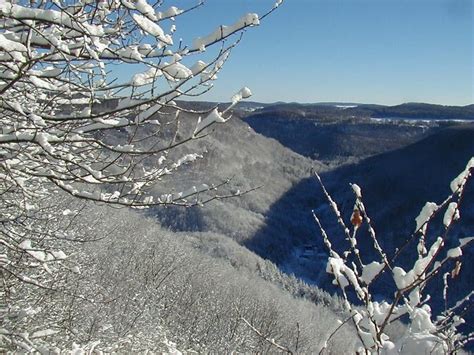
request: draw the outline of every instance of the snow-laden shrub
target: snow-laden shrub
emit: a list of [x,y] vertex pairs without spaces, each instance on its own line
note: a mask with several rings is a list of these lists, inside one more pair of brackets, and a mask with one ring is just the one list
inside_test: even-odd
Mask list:
[[[448,285],[460,273],[462,252],[474,237],[461,238],[454,247],[447,247],[448,234],[456,221],[460,219],[460,207],[464,194],[466,185],[474,169],[474,156],[462,172],[451,182],[451,194],[441,203],[427,202],[416,219],[415,231],[391,257],[382,248],[370,218],[367,214],[363,201],[360,186],[351,184],[355,197],[354,209],[349,224],[344,221],[337,204],[326,190],[319,176],[316,176],[345,236],[347,248],[341,252],[336,250],[317,215],[313,213],[329,253],[327,272],[334,276],[333,284],[339,287],[350,315],[344,322],[353,322],[360,340],[357,351],[369,353],[442,354],[455,352],[474,339],[474,334],[465,334],[460,331],[460,327],[464,323],[463,316],[472,306],[474,291],[460,297],[453,303],[448,303]],[[445,309],[438,314],[434,313],[429,305],[430,295],[425,292],[429,283],[440,279],[444,282],[443,295],[445,302]],[[390,279],[394,288],[393,297],[382,300],[376,300],[372,291],[377,281],[384,277]],[[358,232],[363,225],[367,226],[368,236],[371,240],[375,256],[363,255],[358,248],[358,238],[362,237]],[[408,269],[402,267],[397,257],[413,244],[416,250],[417,258]],[[401,319],[408,324],[404,333],[397,338],[390,338],[387,331],[391,324]],[[432,226],[436,216],[442,217],[441,232]],[[438,236],[431,241],[428,234],[430,228],[436,231]],[[336,329],[331,338],[337,333]]]

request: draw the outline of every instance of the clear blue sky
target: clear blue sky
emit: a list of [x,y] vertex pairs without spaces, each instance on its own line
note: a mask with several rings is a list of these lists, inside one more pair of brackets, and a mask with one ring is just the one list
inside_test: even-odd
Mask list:
[[[280,8],[264,20],[260,26],[247,31],[242,41],[221,73],[214,90],[204,98],[214,101],[227,101],[233,92],[245,85],[251,88],[254,94],[252,100],[266,102],[285,101],[307,102],[336,101],[391,104],[407,102],[425,102],[455,105],[463,105],[474,103],[473,44],[474,29],[472,0],[286,0]],[[205,6],[178,21],[178,35],[186,39],[196,34],[205,35],[219,24],[230,24],[247,12],[263,13],[273,5],[273,0],[207,0]],[[197,1],[183,0],[176,3],[182,7]]]

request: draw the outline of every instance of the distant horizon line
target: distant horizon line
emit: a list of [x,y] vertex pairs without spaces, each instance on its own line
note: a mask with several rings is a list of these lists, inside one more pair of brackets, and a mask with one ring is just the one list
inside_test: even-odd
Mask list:
[[[440,106],[447,107],[458,107],[463,108],[474,105],[474,101],[468,104],[462,105],[445,104],[428,102],[409,101],[396,104],[385,104],[369,102],[358,102],[336,101],[321,101],[309,102],[287,101],[275,101],[267,102],[263,101],[247,100],[243,100],[239,103],[250,103],[270,105],[285,104],[312,105],[358,105],[356,106],[365,105],[370,105],[392,107],[410,104],[419,104]],[[176,99],[176,101],[204,102],[219,104],[230,103],[230,100],[222,101],[206,100],[194,98],[184,99]]]

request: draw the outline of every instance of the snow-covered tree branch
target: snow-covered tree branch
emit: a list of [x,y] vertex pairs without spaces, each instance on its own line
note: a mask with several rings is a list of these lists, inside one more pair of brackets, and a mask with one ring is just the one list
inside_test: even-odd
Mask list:
[[[351,185],[356,198],[350,225],[344,221],[338,206],[325,188],[318,174],[316,176],[345,236],[347,248],[341,252],[331,243],[331,239],[317,215],[313,212],[314,217],[330,255],[327,265],[327,272],[334,276],[333,284],[338,286],[344,298],[360,340],[360,351],[368,353],[452,353],[463,347],[473,339],[472,334],[463,334],[458,328],[464,323],[463,316],[473,302],[473,292],[458,300],[452,307],[448,307],[448,282],[456,278],[460,272],[463,250],[473,241],[474,237],[462,238],[454,246],[448,247],[448,234],[452,226],[460,217],[460,208],[466,184],[473,173],[474,161],[473,156],[462,173],[451,182],[451,194],[440,204],[427,202],[416,219],[416,227],[413,235],[406,239],[406,243],[391,257],[382,249],[379,240],[363,202],[361,188],[355,184]],[[430,296],[425,289],[437,276],[444,281],[444,290],[445,310],[435,315],[428,304]],[[388,277],[393,285],[394,293],[392,298],[381,301],[374,299],[374,286],[377,280],[383,276]],[[376,259],[359,251],[360,226],[367,225],[368,236],[371,240]],[[405,334],[398,339],[391,339],[387,334],[387,329],[390,324],[403,318],[409,323]],[[407,272],[401,265],[396,263],[400,254],[415,243],[416,259]],[[428,228],[436,231],[434,219],[442,214],[442,229],[437,238],[428,238]],[[351,293],[355,296],[357,302],[351,297]]]
[[[174,100],[191,95],[198,95],[210,89],[219,72],[245,29],[259,24],[258,14],[246,14],[231,26],[221,26],[208,36],[195,38],[188,46],[172,38],[182,14],[196,10],[202,2],[189,9],[168,8],[163,10],[159,2],[153,6],[145,1],[54,1],[41,3],[1,2],[0,63],[0,117],[2,124],[0,143],[2,151],[2,182],[7,190],[21,190],[25,196],[46,193],[51,185],[81,198],[136,207],[142,207],[172,203],[186,205],[197,195],[214,190],[214,186],[201,185],[181,193],[154,196],[147,194],[151,186],[177,171],[181,166],[200,158],[195,153],[169,159],[169,150],[194,139],[198,139],[205,129],[213,124],[225,122],[228,118],[216,109],[206,113],[197,121],[194,133],[180,139],[158,139],[168,122],[178,120],[181,110]],[[220,44],[213,58],[208,63],[199,59],[202,52],[216,44]],[[250,89],[244,88],[234,97],[236,101],[251,96]],[[117,71],[124,72],[140,71],[121,80],[116,79]],[[155,157],[153,166],[143,164],[144,159]],[[106,184],[108,192],[95,187]],[[169,120],[160,116],[167,109]]]
[[[70,264],[62,247],[73,241],[85,241],[89,238],[76,228],[73,233],[69,233],[77,210],[70,210],[60,203],[62,191],[81,199],[113,205],[143,208],[168,204],[190,206],[216,199],[240,195],[246,192],[222,192],[221,188],[230,181],[200,181],[183,189],[172,188],[174,180],[184,167],[203,157],[201,153],[180,150],[181,146],[208,135],[208,128],[229,119],[231,107],[252,94],[248,88],[243,88],[232,97],[230,107],[222,112],[216,108],[201,112],[192,112],[193,129],[183,133],[179,129],[182,116],[190,111],[180,107],[176,100],[198,96],[210,90],[220,71],[247,29],[260,24],[259,15],[253,13],[245,14],[229,25],[220,25],[212,33],[185,39],[175,38],[175,32],[189,12],[197,16],[199,8],[206,5],[202,0],[187,8],[165,7],[162,1],[126,0],[75,1],[56,0],[52,1],[0,1],[0,269],[2,280],[2,303],[7,305],[4,316],[12,320],[2,328],[0,335],[27,351],[35,349],[27,334],[22,331],[16,312],[28,309],[27,302],[18,305],[18,285],[31,285],[52,293],[62,288],[63,270],[79,272],[77,266]],[[261,17],[265,17],[279,6],[278,2]]]

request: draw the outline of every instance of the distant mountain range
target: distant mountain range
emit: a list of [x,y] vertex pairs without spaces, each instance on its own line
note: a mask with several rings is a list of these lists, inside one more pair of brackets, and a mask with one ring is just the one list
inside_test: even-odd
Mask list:
[[[390,106],[374,104],[367,104],[344,102],[297,103],[293,102],[289,103],[282,102],[270,103],[263,103],[251,101],[242,101],[236,105],[236,109],[246,112],[252,112],[253,115],[267,117],[271,115],[275,117],[295,118],[326,119],[357,118],[394,118],[440,120],[474,120],[474,104],[463,106],[452,106],[422,103],[406,103],[398,105]],[[177,101],[184,107],[196,109],[205,109],[216,106],[226,107],[231,103]]]
[[320,103],[310,104],[288,103],[277,103],[279,104],[264,105],[253,113],[257,115],[267,116],[271,114],[279,117],[284,116],[290,118],[296,118],[301,115],[306,118],[319,119],[344,118],[395,118],[418,119],[443,120],[474,120],[474,104],[463,106],[449,106],[421,103],[409,103],[393,106],[387,106],[371,104],[341,103]]
[[[399,148],[412,142],[437,129],[440,125],[417,124],[413,122],[404,123],[398,120],[391,122],[387,121],[379,123],[369,119],[348,119],[340,117],[332,119],[325,118],[317,119],[304,117],[294,111],[287,112],[283,114],[251,114],[243,119],[257,132],[267,137],[275,139],[285,146],[302,155],[329,163],[340,162],[353,158],[360,159],[372,155]],[[291,114],[298,115],[299,118],[290,118]]]

